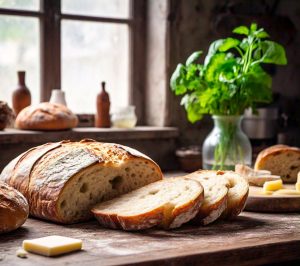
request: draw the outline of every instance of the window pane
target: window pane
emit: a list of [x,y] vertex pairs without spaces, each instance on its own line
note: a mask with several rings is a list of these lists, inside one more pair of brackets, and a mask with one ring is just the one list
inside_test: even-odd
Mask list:
[[12,9],[25,10],[38,11],[40,8],[40,0],[0,0],[0,8],[7,8]]
[[16,88],[17,82],[17,71],[22,70],[26,71],[26,84],[30,91],[32,96],[32,102],[39,102],[40,75],[39,50],[39,26],[38,19],[32,18],[9,16],[0,16],[0,100],[6,101],[11,105],[12,92]]
[[62,0],[62,12],[67,13],[83,15],[110,17],[126,18],[129,17],[129,12],[130,0]]
[[95,113],[96,109],[96,96],[100,89],[100,81],[106,81],[107,85],[107,90],[110,95],[111,103],[111,107],[123,106],[128,104],[129,68],[129,31],[127,25],[117,24],[82,22],[67,21],[63,19],[62,24],[62,88],[66,93],[67,103],[72,110],[78,113]]

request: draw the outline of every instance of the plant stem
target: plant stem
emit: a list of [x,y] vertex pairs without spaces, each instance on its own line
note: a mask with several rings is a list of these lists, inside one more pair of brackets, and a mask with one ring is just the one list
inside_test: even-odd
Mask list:
[[[233,170],[234,164],[239,161],[244,161],[244,155],[241,146],[237,143],[235,134],[237,130],[238,124],[237,126],[236,121],[225,120],[223,121],[219,121],[218,125],[219,129],[219,141],[216,146],[214,152],[214,161],[213,170]],[[230,165],[228,165],[228,161],[230,161]]]

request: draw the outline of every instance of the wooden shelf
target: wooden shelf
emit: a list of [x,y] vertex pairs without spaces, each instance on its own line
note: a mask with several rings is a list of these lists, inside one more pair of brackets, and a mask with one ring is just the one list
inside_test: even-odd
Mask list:
[[49,142],[55,142],[63,140],[71,140],[92,139],[103,142],[119,143],[136,149],[146,154],[158,163],[162,169],[167,170],[177,169],[177,162],[175,156],[176,140],[179,135],[178,129],[173,127],[148,127],[138,127],[131,129],[103,128],[95,128],[91,127],[87,128],[76,128],[71,130],[61,131],[41,132],[43,131],[32,131],[13,129],[6,129],[0,132],[0,172],[9,162],[11,160],[23,152],[35,146]]
[[5,129],[4,131],[0,131],[0,144],[33,143],[43,143],[64,140],[62,139],[78,140],[86,138],[89,138],[101,141],[135,140],[136,139],[162,139],[175,138],[179,136],[178,129],[173,127],[136,127],[132,129],[106,128],[98,128],[90,127],[88,128],[76,128],[71,130],[61,131],[35,131],[12,129]]

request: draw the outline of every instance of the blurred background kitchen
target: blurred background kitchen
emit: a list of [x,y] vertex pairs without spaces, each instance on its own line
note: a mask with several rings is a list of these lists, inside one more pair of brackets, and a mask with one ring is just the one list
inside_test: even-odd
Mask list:
[[[5,129],[0,132],[0,170],[9,161],[21,152],[37,144],[64,139],[94,138],[100,141],[118,142],[134,147],[148,154],[166,170],[174,170],[180,167],[179,160],[187,167],[195,165],[201,168],[201,146],[205,138],[212,128],[212,119],[208,116],[195,124],[189,123],[186,118],[186,112],[180,104],[180,98],[171,93],[169,80],[177,64],[184,61],[193,51],[202,50],[206,53],[209,45],[213,40],[231,35],[232,28],[241,25],[249,25],[254,21],[268,32],[274,41],[278,42],[285,47],[288,61],[287,67],[270,65],[266,69],[273,79],[273,103],[258,108],[258,116],[244,114],[243,129],[250,139],[254,158],[260,150],[270,145],[278,143],[300,146],[300,90],[299,85],[300,52],[299,47],[300,1],[290,0],[151,0],[0,0],[0,101],[5,101],[13,109],[12,94],[18,87],[17,71],[25,71],[25,83],[30,92],[32,104],[49,101],[54,90],[62,90],[68,107],[79,117],[78,128],[66,131],[36,132],[14,129],[12,124],[7,124]],[[103,85],[109,96],[109,107],[111,127],[95,127],[95,115],[100,102],[105,98],[100,95]]]

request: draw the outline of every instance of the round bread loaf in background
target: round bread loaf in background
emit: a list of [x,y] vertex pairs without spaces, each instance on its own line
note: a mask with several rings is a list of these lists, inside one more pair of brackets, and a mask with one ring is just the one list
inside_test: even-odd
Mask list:
[[73,128],[77,126],[78,122],[78,118],[70,109],[63,105],[46,102],[44,102],[36,105],[32,105],[25,108],[19,113],[16,119],[16,127],[20,129],[29,130],[61,130]]
[[0,181],[0,233],[4,233],[12,231],[20,227],[25,222],[28,217],[29,213],[29,207],[26,198],[18,191],[5,183]]
[[295,183],[297,180],[297,175],[300,171],[300,148],[284,145],[278,144],[280,145],[275,145],[267,148],[260,152],[257,157],[255,164],[255,170],[268,170],[273,174],[271,175],[276,175],[280,176],[285,183]]

